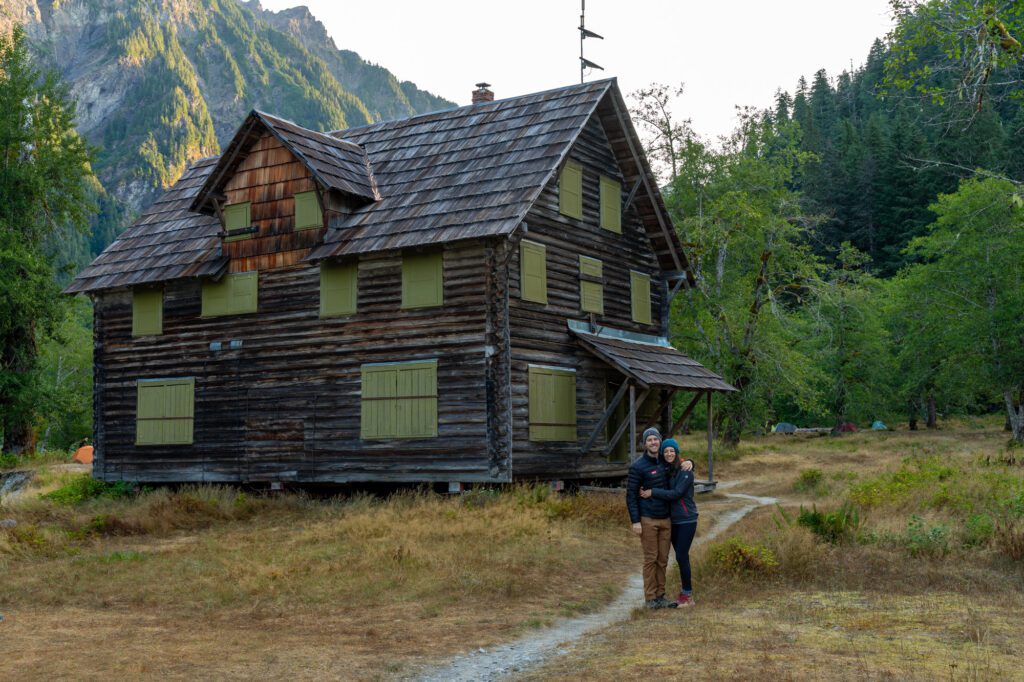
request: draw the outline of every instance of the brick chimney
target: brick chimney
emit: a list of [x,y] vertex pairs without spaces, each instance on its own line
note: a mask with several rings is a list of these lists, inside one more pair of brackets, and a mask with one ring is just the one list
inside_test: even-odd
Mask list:
[[472,103],[475,104],[485,102],[490,102],[494,100],[494,92],[490,90],[490,84],[485,82],[475,84],[477,89],[472,92]]

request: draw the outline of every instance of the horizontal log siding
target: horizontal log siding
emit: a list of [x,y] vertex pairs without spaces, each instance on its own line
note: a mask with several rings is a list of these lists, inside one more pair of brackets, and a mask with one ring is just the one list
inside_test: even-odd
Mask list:
[[[444,308],[401,310],[401,256],[395,253],[363,257],[358,268],[358,313],[348,317],[319,319],[319,268],[304,264],[259,273],[259,313],[215,318],[200,318],[200,283],[180,280],[165,286],[164,333],[160,336],[131,338],[131,292],[106,292],[96,299],[96,395],[99,475],[106,480],[195,481],[297,480],[310,482],[492,480],[493,451],[489,453],[485,350],[487,306],[486,262],[493,257],[481,243],[448,247],[444,253]],[[360,441],[360,364],[393,361],[438,358],[438,437],[430,440]],[[135,447],[136,380],[143,378],[193,376],[196,380],[194,445]],[[230,340],[241,340],[242,349],[228,350]],[[208,350],[210,342],[221,341],[223,351]]]
[[255,143],[224,188],[228,204],[250,202],[251,222],[259,231],[249,238],[223,242],[224,254],[230,258],[230,272],[238,272],[284,267],[296,263],[321,241],[324,229],[294,230],[295,215],[294,194],[314,190],[318,187],[309,169],[300,161],[271,133],[265,132]]
[[[559,214],[557,176],[544,190],[527,217],[528,232],[522,237],[547,246],[547,305],[521,300],[518,248],[509,264],[512,361],[513,470],[517,477],[552,477],[624,475],[625,463],[609,461],[597,453],[581,458],[578,451],[589,437],[605,408],[607,380],[621,381],[621,376],[578,346],[567,330],[566,319],[588,320],[590,315],[580,311],[579,255],[600,259],[603,264],[604,314],[596,316],[597,323],[650,334],[662,333],[660,312],[666,292],[657,279],[661,271],[635,208],[622,215],[622,235],[600,228],[599,178],[602,174],[621,181],[612,152],[599,121],[593,117],[569,154],[583,165],[583,223]],[[529,436],[528,366],[532,363],[575,368],[577,372],[577,443],[531,442]],[[630,287],[630,269],[651,274],[652,326],[632,322]],[[602,432],[592,450],[598,451],[607,443]],[[624,194],[630,189],[623,181]]]

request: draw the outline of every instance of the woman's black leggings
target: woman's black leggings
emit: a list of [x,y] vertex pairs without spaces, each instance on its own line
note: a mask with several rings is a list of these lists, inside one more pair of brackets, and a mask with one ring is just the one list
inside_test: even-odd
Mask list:
[[671,540],[675,553],[676,560],[679,566],[682,590],[686,592],[692,592],[691,569],[689,557],[689,551],[696,532],[697,522],[689,523],[673,524],[671,528]]

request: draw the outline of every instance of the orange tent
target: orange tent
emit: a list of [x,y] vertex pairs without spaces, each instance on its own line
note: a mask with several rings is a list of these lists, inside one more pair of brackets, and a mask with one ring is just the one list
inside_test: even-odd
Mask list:
[[77,449],[72,459],[72,462],[76,462],[84,464],[92,464],[93,460],[93,445],[83,445]]

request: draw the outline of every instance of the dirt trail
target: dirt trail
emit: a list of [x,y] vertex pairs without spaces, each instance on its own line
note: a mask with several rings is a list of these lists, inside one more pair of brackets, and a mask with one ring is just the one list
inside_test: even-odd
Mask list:
[[[514,673],[521,672],[567,652],[574,642],[583,636],[612,624],[629,619],[631,612],[643,603],[642,575],[637,574],[630,577],[622,594],[602,611],[570,619],[560,620],[551,626],[511,643],[459,656],[442,668],[429,671],[418,678],[421,682],[444,682],[490,680],[500,680]],[[760,506],[776,504],[776,498],[751,496],[741,493],[725,493],[726,497],[750,502],[750,504],[720,514],[709,531],[700,535],[694,545],[711,541]],[[733,488],[737,483],[731,482],[719,488]]]

